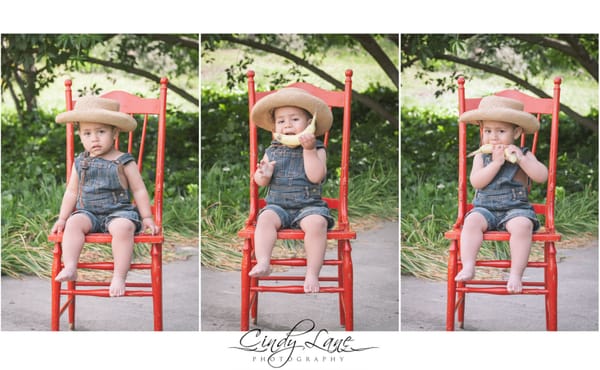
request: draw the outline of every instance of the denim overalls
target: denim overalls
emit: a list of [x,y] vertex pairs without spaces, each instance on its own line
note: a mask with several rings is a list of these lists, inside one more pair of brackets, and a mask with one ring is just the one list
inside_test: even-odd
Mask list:
[[[266,151],[268,159],[276,162],[266,198],[267,205],[262,211],[269,209],[277,213],[282,221],[282,228],[299,228],[299,223],[301,219],[309,215],[318,214],[326,218],[330,229],[334,225],[334,221],[330,214],[327,204],[321,197],[321,184],[314,184],[309,181],[305,173],[302,146],[292,148],[282,145],[277,141],[273,141]],[[317,141],[316,149],[321,149],[325,146],[321,141]]]
[[123,166],[134,160],[130,153],[125,153],[115,160],[111,161],[102,158],[89,156],[89,152],[85,152],[78,155],[75,160],[75,167],[79,180],[79,185],[76,206],[76,210],[73,214],[82,213],[87,215],[93,224],[90,232],[107,232],[109,222],[115,218],[125,218],[130,220],[136,225],[136,232],[141,231],[141,223],[139,213],[131,202]]
[[[506,223],[513,218],[521,216],[528,218],[532,221],[534,226],[533,230],[537,230],[540,225],[532,206],[528,200],[528,192],[526,186],[519,182],[513,179],[519,169],[519,165],[506,161],[502,166],[492,181],[485,188],[477,190],[473,201],[474,208],[468,213],[477,212],[481,214],[486,218],[488,225],[488,230],[505,230]],[[483,154],[483,163],[486,167],[492,160],[492,154]],[[523,154],[527,154],[528,148],[522,148]]]

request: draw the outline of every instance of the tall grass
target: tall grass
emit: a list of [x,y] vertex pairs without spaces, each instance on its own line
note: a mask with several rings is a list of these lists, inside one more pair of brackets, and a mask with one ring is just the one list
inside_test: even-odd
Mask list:
[[[448,241],[444,237],[444,232],[450,230],[456,218],[456,184],[435,184],[419,178],[418,181],[403,188],[401,204],[401,272],[430,280],[446,280]],[[565,195],[564,189],[557,188],[557,198],[555,204],[555,224],[558,232],[562,234],[564,243],[558,243],[558,248],[569,246],[575,240],[580,244],[584,240],[597,237],[598,223],[598,191],[587,185],[582,192]],[[480,251],[480,257],[502,259],[510,257],[508,243],[485,242]],[[536,244],[532,249],[531,261],[539,259],[542,254],[541,244]],[[477,274],[486,274],[483,270]]]
[[[227,165],[219,162],[202,172],[201,256],[203,265],[220,270],[235,270],[240,268],[242,240],[237,236],[237,232],[242,228],[248,215],[249,201],[249,175],[244,165]],[[363,225],[371,224],[368,219],[398,219],[398,170],[376,160],[365,172],[350,177],[349,192],[349,210],[351,225],[358,229]],[[279,241],[274,252],[279,255],[284,254],[288,256],[302,253],[302,248],[296,248],[300,243]],[[328,180],[323,190],[323,196],[337,196],[339,183],[335,180]],[[264,196],[265,189],[261,188],[260,195]]]
[[[2,229],[1,262],[2,274],[14,277],[25,275],[35,275],[41,277],[49,277],[51,270],[53,244],[47,240],[48,233],[56,219],[64,191],[64,184],[58,184],[49,177],[43,177],[35,184],[24,184],[20,187],[16,184],[4,185],[2,198]],[[165,199],[163,223],[165,234],[164,256],[166,260],[176,258],[174,246],[178,244],[197,245],[198,225],[198,193],[191,192],[187,197],[173,197]],[[112,259],[112,252],[109,245],[95,244],[87,244],[80,260]],[[135,245],[134,258],[137,261],[147,260],[149,245]]]

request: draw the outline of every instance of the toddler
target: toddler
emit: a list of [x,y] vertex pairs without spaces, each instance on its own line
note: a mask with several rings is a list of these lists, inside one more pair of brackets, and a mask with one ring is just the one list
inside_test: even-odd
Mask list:
[[[77,279],[77,264],[83,247],[85,235],[92,232],[110,233],[112,237],[112,249],[114,260],[114,270],[108,293],[114,297],[124,295],[126,278],[131,262],[134,244],[133,236],[143,228],[154,234],[159,232],[159,228],[155,225],[151,211],[149,196],[132,154],[121,152],[114,147],[114,141],[120,131],[127,132],[134,130],[137,124],[132,117],[119,111],[119,101],[90,96],[81,98],[77,101],[74,109],[57,115],[56,123],[74,122],[85,151],[76,157],[68,184],[61,205],[59,217],[52,229],[52,233],[64,233],[62,242],[64,267],[56,277],[56,281],[73,281]],[[131,203],[129,191],[133,194],[137,206]]]
[[284,88],[259,100],[252,110],[251,119],[257,126],[277,134],[292,135],[300,134],[311,122],[313,115],[317,117],[315,134],[305,133],[299,136],[299,146],[288,147],[275,140],[268,147],[253,176],[255,182],[260,186],[268,186],[267,205],[259,212],[255,234],[255,255],[257,263],[249,273],[253,278],[270,274],[270,260],[278,230],[282,228],[298,228],[303,230],[305,234],[304,240],[307,262],[307,268],[304,283],[304,292],[315,293],[320,290],[319,275],[324,259],[327,242],[327,230],[333,226],[334,222],[325,201],[321,199],[321,187],[326,175],[326,153],[324,144],[315,137],[324,134],[331,126],[333,119],[332,113],[325,102],[299,88]]
[[[533,153],[526,148],[519,148],[512,143],[524,133],[528,134],[536,132],[539,128],[539,121],[532,115],[523,111],[523,104],[517,100],[496,96],[489,96],[482,99],[478,109],[463,113],[458,120],[482,125],[482,144],[492,144],[494,151],[490,154],[477,154],[474,159],[470,177],[470,181],[476,192],[473,202],[474,208],[466,214],[460,241],[460,250],[463,269],[455,277],[455,281],[465,281],[473,279],[475,272],[475,260],[483,240],[483,233],[488,230],[507,230],[510,234],[511,268],[506,288],[511,293],[520,293],[522,289],[522,279],[529,257],[532,234],[540,225],[532,206],[528,200],[528,185],[530,180],[540,183],[547,181],[548,171],[545,165],[538,161]],[[511,163],[505,159],[505,154],[516,156],[516,163]]]

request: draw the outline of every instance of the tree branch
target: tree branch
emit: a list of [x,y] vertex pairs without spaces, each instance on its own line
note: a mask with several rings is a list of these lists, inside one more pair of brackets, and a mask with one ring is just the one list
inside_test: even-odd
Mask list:
[[598,82],[598,71],[599,66],[598,62],[592,59],[589,54],[581,45],[578,40],[578,38],[573,35],[561,35],[558,39],[545,36],[533,35],[526,34],[524,35],[514,35],[515,38],[528,43],[541,45],[541,46],[554,49],[572,58],[581,64],[592,77]]
[[[438,53],[433,56],[436,58],[451,61],[455,63],[461,64],[493,74],[500,76],[512,81],[530,91],[540,97],[545,98],[551,98],[551,96],[547,94],[542,90],[538,88],[526,81],[506,71],[496,67],[470,60],[461,58],[451,55],[440,53]],[[582,125],[596,133],[598,133],[598,122],[581,115],[573,110],[568,106],[562,103],[561,104],[561,110]]]
[[186,48],[190,49],[199,50],[199,40],[189,38],[184,36],[167,34],[151,34],[145,35],[143,34],[139,36],[145,36],[150,37],[153,39],[162,41],[169,45],[179,45]]
[[384,71],[397,88],[399,88],[399,75],[397,67],[385,53],[378,44],[375,40],[372,35],[364,34],[360,34],[356,35],[352,35],[351,37],[360,43],[363,48],[371,55]]
[[[231,35],[221,35],[221,39],[236,44],[247,46],[259,50],[274,54],[289,60],[307,69],[313,73],[334,86],[334,87],[342,90],[344,87],[344,83],[337,80],[329,74],[303,59],[282,49],[277,48],[273,46],[246,39],[237,38]],[[391,123],[395,128],[399,128],[399,122],[398,117],[388,111],[376,101],[365,95],[359,93],[353,90],[353,96],[355,99],[371,109],[383,118]]]
[[[155,75],[147,71],[139,69],[134,67],[113,62],[99,59],[92,57],[86,56],[84,61],[91,63],[96,64],[115,69],[124,71],[132,74],[137,75],[155,82],[158,84],[160,83],[161,76]],[[199,99],[195,97],[190,94],[185,90],[169,82],[169,89],[179,95],[187,101],[197,106],[199,105]]]

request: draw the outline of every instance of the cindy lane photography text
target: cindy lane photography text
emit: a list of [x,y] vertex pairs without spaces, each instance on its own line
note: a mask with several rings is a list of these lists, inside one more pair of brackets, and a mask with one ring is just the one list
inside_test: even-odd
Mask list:
[[315,321],[308,319],[304,319],[296,324],[287,332],[265,332],[260,329],[253,329],[241,335],[237,345],[230,348],[252,353],[251,362],[262,362],[274,368],[280,368],[291,362],[303,362],[320,363],[329,362],[342,363],[349,362],[350,353],[370,350],[378,347],[360,346],[352,336],[345,333],[331,333],[325,329],[315,330]]

